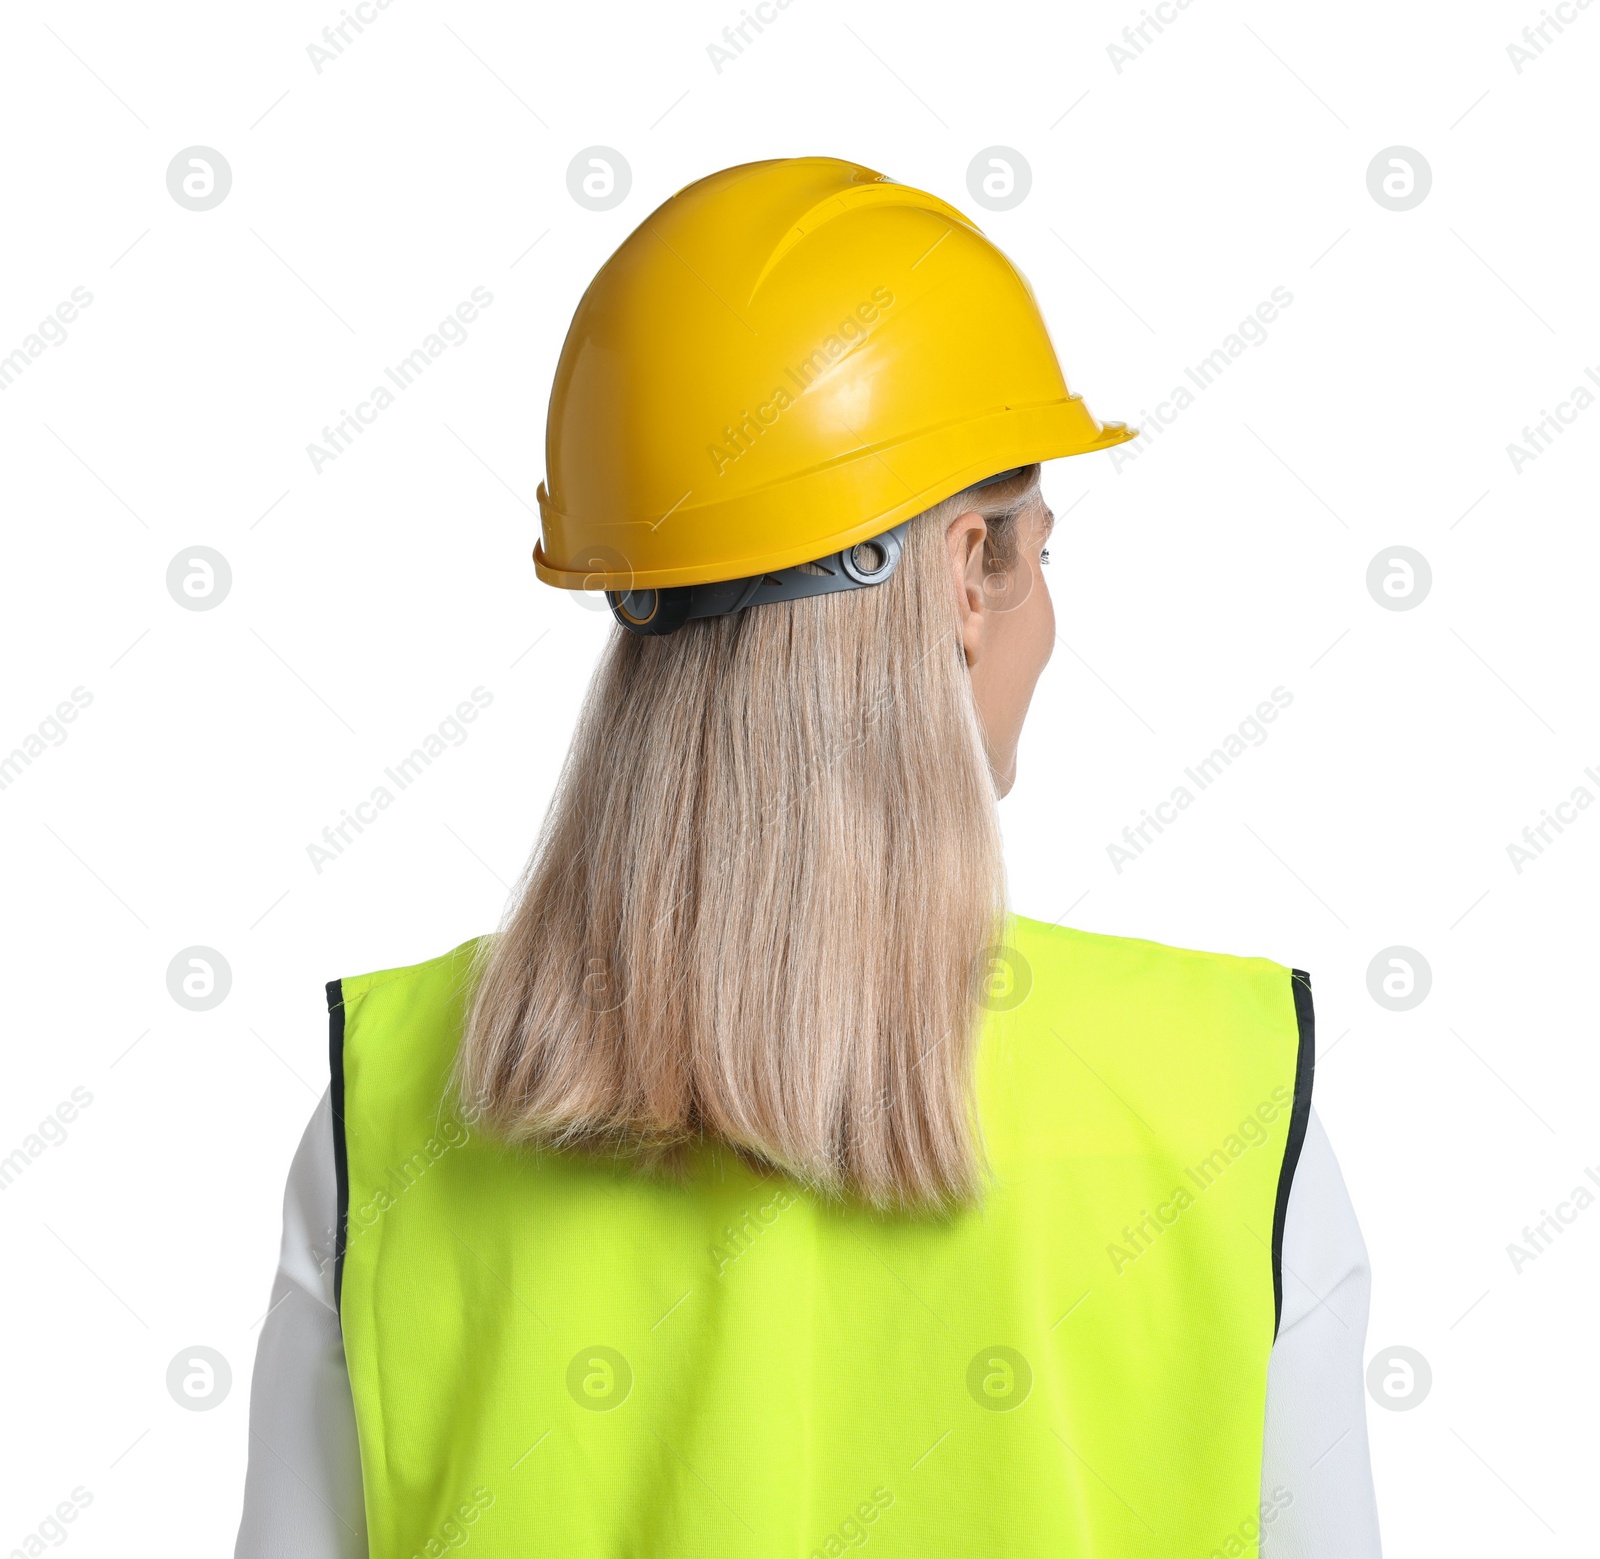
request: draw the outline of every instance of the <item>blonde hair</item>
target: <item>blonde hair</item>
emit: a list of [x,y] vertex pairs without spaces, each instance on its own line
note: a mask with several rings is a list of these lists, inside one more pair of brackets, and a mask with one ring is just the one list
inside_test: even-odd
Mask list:
[[886,1206],[931,1208],[972,1199],[981,1188],[984,1156],[970,1093],[987,953],[999,939],[1005,890],[993,782],[958,633],[944,530],[955,516],[974,510],[988,521],[985,567],[1000,590],[1016,556],[1013,521],[1039,499],[1037,465],[1005,483],[949,498],[911,523],[898,572],[881,585],[690,622],[670,637],[644,639],[617,628],[595,672],[551,807],[500,934],[484,943],[454,1081],[464,1110],[491,1134],[512,1142],[620,1152],[653,1162],[698,1139],[716,1138],[823,1191]]

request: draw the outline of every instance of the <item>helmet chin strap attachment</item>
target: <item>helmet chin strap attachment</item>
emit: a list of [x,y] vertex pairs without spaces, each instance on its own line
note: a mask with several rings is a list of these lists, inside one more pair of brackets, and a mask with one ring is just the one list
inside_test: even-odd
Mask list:
[[[901,559],[909,519],[879,535],[811,562],[740,579],[677,587],[604,592],[614,619],[626,629],[639,636],[668,636],[690,620],[735,614],[749,607],[853,590],[883,583],[895,573]],[[1017,466],[971,485],[974,490],[1008,480],[1024,468]]]
[[644,637],[669,635],[689,620],[734,614],[752,606],[829,594],[879,584],[893,575],[901,559],[907,520],[878,536],[812,562],[739,579],[672,588],[605,592],[614,618],[625,628]]

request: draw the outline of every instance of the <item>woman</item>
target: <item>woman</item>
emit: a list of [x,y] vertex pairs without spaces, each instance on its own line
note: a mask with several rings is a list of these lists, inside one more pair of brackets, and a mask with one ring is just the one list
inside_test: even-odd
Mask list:
[[1330,1149],[1309,1107],[1313,1052],[1309,979],[1276,964],[1052,927],[1005,912],[995,801],[1010,788],[1026,707],[1054,642],[1038,464],[1133,437],[1070,397],[1027,282],[957,210],[854,164],[809,157],[735,167],[686,188],[647,219],[600,272],[575,314],[552,394],[537,571],[548,584],[605,590],[618,626],[599,667],[547,822],[503,931],[426,964],[333,983],[332,1084],[291,1169],[282,1264],[256,1367],[241,1559],[479,1554],[833,1556],[870,1542],[886,1554],[1146,1556],[1378,1554],[1361,1395],[1366,1255]]

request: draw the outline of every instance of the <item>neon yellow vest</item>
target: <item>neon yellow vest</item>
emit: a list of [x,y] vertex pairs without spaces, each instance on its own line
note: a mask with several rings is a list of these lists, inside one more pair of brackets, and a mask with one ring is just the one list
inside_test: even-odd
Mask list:
[[1308,977],[1275,964],[1017,921],[978,1057],[978,1106],[995,1179],[982,1206],[946,1221],[889,1217],[827,1203],[708,1147],[684,1181],[649,1179],[617,1166],[507,1151],[468,1132],[441,1099],[458,1038],[471,943],[431,962],[331,984],[341,1318],[358,1425],[372,1559],[435,1559],[466,1545],[469,1558],[830,1559],[866,1547],[875,1555],[1191,1559],[1256,1551],[1267,1365],[1281,1300],[1279,1257],[1288,1191],[1310,1104],[1312,1020]]

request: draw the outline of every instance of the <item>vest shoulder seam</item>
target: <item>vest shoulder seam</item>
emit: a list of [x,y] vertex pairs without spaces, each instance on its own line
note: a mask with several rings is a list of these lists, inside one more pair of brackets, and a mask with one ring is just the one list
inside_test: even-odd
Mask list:
[[1093,931],[1058,923],[1046,923],[1027,916],[1012,914],[1012,920],[1027,928],[1030,934],[1050,938],[1062,936],[1081,939],[1109,946],[1115,944],[1131,947],[1147,947],[1163,953],[1217,962],[1262,964],[1287,974],[1291,974],[1291,967],[1265,955],[1242,954],[1210,949],[1200,949],[1165,943],[1148,938]]
[[439,965],[458,960],[485,938],[480,936],[468,939],[449,951],[411,965],[388,968],[345,977],[340,982],[347,1003],[402,979],[416,976]]

